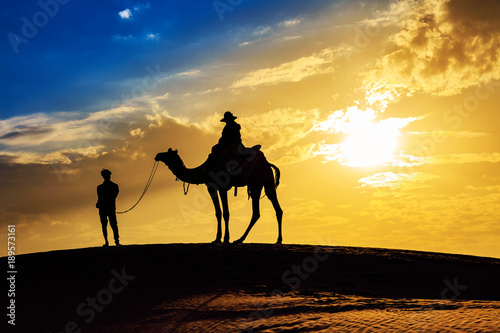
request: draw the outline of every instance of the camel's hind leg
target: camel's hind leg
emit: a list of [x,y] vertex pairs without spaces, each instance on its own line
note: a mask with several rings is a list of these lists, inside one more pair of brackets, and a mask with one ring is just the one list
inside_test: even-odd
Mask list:
[[242,237],[234,242],[235,243],[242,243],[246,238],[254,225],[260,217],[260,197],[262,190],[262,185],[254,187],[251,191],[250,190],[252,201],[252,217],[250,223]]
[[278,238],[276,244],[282,244],[282,221],[283,211],[280,206],[279,201],[278,203],[277,193],[273,182],[273,184],[269,184],[265,186],[265,191],[266,195],[271,202],[275,210],[278,223]]

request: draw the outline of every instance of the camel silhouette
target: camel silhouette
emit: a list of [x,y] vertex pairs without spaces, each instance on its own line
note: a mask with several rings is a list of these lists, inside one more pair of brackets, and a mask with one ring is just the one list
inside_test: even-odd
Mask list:
[[[164,162],[176,177],[182,181],[191,184],[205,184],[212,199],[214,205],[217,222],[217,232],[216,239],[211,243],[221,243],[222,231],[221,219],[224,218],[225,226],[224,243],[229,243],[229,212],[227,192],[234,186],[248,186],[248,192],[252,200],[252,215],[250,223],[242,237],[233,243],[242,243],[246,238],[254,225],[260,217],[260,198],[263,187],[266,195],[271,202],[275,210],[278,223],[278,238],[276,244],[282,244],[282,220],[283,212],[279,204],[277,197],[276,188],[279,184],[280,172],[276,166],[268,162],[260,151],[258,153],[261,158],[255,159],[250,170],[248,164],[243,163],[239,164],[236,160],[232,160],[225,164],[226,168],[215,170],[211,167],[210,158],[200,166],[191,169],[186,168],[177,151],[170,148],[167,152],[158,153],[155,158],[156,161]],[[246,167],[249,172],[246,177],[237,177],[244,172]],[[220,206],[219,195],[222,202],[222,211]],[[274,177],[272,168],[276,173],[276,177]]]

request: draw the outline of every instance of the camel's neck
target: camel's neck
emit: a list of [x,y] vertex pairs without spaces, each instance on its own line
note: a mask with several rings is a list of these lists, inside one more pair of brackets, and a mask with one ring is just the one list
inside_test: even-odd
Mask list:
[[178,165],[180,166],[175,166],[169,167],[169,168],[176,177],[182,181],[187,183],[194,184],[200,184],[205,183],[202,170],[202,166],[195,168],[190,169],[185,167],[184,165]]

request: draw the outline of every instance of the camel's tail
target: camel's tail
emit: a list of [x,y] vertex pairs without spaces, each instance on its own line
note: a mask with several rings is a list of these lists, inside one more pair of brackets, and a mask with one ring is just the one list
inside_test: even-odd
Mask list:
[[274,184],[275,190],[278,186],[280,181],[280,171],[278,167],[270,163],[269,164],[275,171],[275,175]]

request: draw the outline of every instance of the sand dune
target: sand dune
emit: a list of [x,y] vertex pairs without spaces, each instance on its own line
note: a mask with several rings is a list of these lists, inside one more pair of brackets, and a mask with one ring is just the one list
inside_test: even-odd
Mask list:
[[[365,248],[254,244],[229,245],[193,244],[161,244],[56,251],[18,256],[16,332],[136,332],[415,332],[500,332],[500,259],[437,253]],[[0,258],[3,266],[7,258]]]
[[[452,303],[418,299],[405,299],[401,300],[350,296],[328,293],[319,293],[313,296],[293,293],[273,300],[266,294],[226,293],[222,294],[199,296],[177,302],[169,302],[157,308],[162,314],[134,324],[134,328],[152,332],[156,331],[215,332],[281,332],[285,331],[304,332],[430,332],[497,332],[500,328],[498,317],[500,309],[500,302],[482,301],[456,301]],[[105,328],[114,330],[119,331],[119,326]]]

